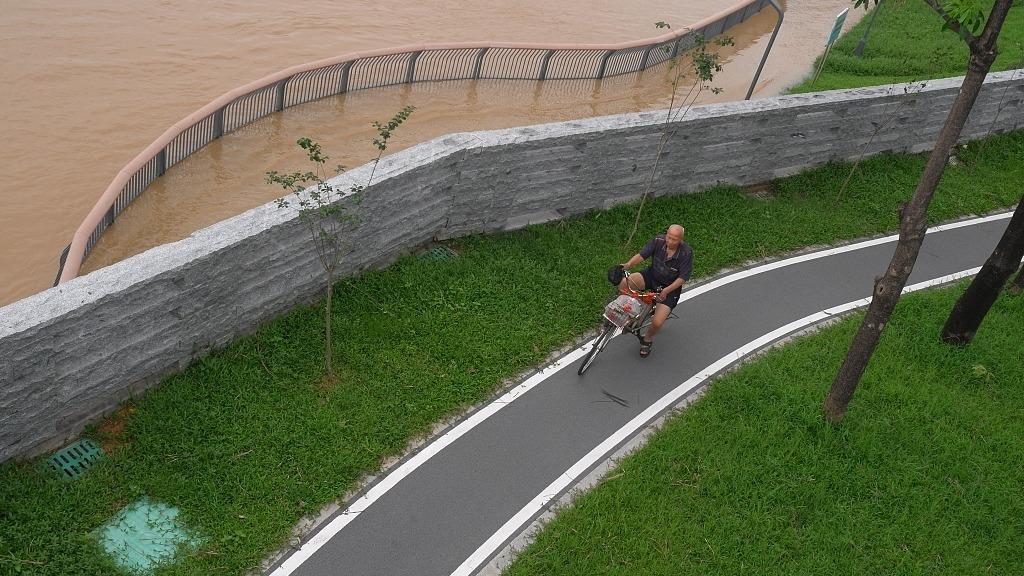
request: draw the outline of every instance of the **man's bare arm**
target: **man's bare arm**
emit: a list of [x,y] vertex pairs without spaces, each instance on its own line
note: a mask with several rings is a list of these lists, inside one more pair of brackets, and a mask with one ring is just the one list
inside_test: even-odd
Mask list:
[[638,253],[631,257],[627,262],[622,264],[623,268],[627,270],[631,268],[644,261],[646,259]]
[[663,301],[667,295],[671,293],[682,286],[686,282],[682,278],[678,278],[671,282],[667,287],[663,288],[658,297],[659,301]]

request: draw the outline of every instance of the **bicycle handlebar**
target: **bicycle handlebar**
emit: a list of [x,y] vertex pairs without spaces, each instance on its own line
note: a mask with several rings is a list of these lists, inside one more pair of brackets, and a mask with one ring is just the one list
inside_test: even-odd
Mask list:
[[630,286],[629,277],[630,273],[624,269],[626,283],[627,287],[619,290],[624,293],[629,292],[634,294],[638,296],[647,293],[659,294],[662,291],[663,287],[646,288],[643,290],[636,290]]

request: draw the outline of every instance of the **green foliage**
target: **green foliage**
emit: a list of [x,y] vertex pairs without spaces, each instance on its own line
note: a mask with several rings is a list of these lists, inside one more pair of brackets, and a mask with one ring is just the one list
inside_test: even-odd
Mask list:
[[[942,7],[953,21],[958,23],[972,34],[978,36],[984,27],[987,9],[978,0],[942,0]],[[949,22],[944,22],[942,28],[945,29],[950,29]]]
[[[954,22],[965,28],[973,35],[978,35],[984,26],[988,6],[978,0],[938,0],[938,4],[950,19]],[[866,11],[872,6],[878,6],[881,0],[855,0],[854,4],[856,8],[863,7]],[[940,30],[951,30],[950,21],[943,20]],[[917,1],[915,0],[893,0],[898,5],[907,1]],[[924,0],[927,2],[932,0]]]
[[[324,327],[325,365],[327,379],[334,380],[332,333],[330,319],[332,312],[332,300],[330,290],[343,249],[343,233],[356,219],[347,213],[343,201],[345,192],[338,189],[327,179],[325,165],[329,157],[324,154],[319,144],[306,136],[297,140],[297,145],[306,152],[308,161],[314,166],[312,171],[281,174],[276,171],[267,172],[267,183],[281,186],[291,196],[278,199],[277,205],[279,209],[297,208],[300,221],[307,226],[320,262],[326,274],[324,291],[328,296],[325,303]],[[355,196],[371,184],[380,159],[396,129],[412,114],[414,107],[406,106],[385,124],[375,120],[372,124],[378,134],[372,141],[378,152],[365,185],[352,184],[347,192]],[[344,171],[343,166],[337,165],[336,174]]]
[[[297,145],[306,152],[307,158],[313,165],[313,171],[299,171],[283,174],[276,171],[267,172],[266,183],[280,186],[292,196],[281,198],[276,201],[279,208],[297,207],[300,217],[314,228],[314,235],[332,249],[338,249],[337,231],[329,225],[332,221],[345,219],[343,206],[338,201],[345,195],[345,191],[336,189],[327,179],[325,165],[329,157],[324,154],[320,145],[306,136],[297,140]],[[397,128],[410,117],[415,108],[407,105],[386,123],[375,121],[371,124],[378,132],[372,143],[379,153],[373,162],[375,168]],[[372,183],[373,171],[364,185],[352,185],[347,192],[354,193],[360,192]],[[335,175],[344,172],[344,166],[338,165],[335,170]]]
[[[684,77],[682,71],[678,66],[678,56],[674,56],[669,59],[669,69],[675,71],[672,77],[670,99],[662,129],[655,160],[649,171],[644,187],[631,231],[626,240],[626,245],[632,241],[638,228],[646,201],[649,194],[665,147],[676,131],[669,129],[670,124],[682,118],[697,101],[704,89],[711,89],[713,93],[718,94],[722,92],[721,88],[711,86],[715,73],[722,71],[717,50],[709,51],[707,41],[703,34],[694,34],[695,47],[690,50],[690,57],[695,78],[689,90],[677,103],[680,80]],[[732,37],[721,37],[714,42],[719,47],[734,45]],[[654,24],[658,28],[671,28],[668,23],[662,21]],[[672,49],[667,45],[661,48],[667,53]]]
[[[702,35],[698,34],[696,47],[691,55],[693,69],[702,87],[711,88],[716,94],[721,92],[721,88],[714,88],[710,86],[715,74],[723,70],[720,60],[720,54],[716,51],[709,51],[707,47],[711,44]],[[734,46],[733,37],[719,37],[712,43],[717,47]]]
[[[923,0],[885,1],[871,29],[862,57],[858,58],[854,52],[871,16],[865,17],[841,37],[832,48],[821,75],[813,85],[807,80],[789,89],[789,93],[797,93],[878,85],[963,75],[969,55],[967,44],[953,32],[937,33],[943,21]],[[998,41],[999,54],[992,67],[993,71],[1010,70],[1024,67],[1024,10],[1014,7],[1008,14]],[[984,12],[986,16],[992,4],[986,1]]]
[[1018,552],[1024,537],[1024,475],[1024,424],[1019,415],[1024,406],[1024,372],[1019,335],[1024,331],[1024,298],[1004,296],[997,302],[971,348],[946,347],[937,337],[951,306],[966,283],[952,288],[905,296],[899,303],[842,427],[827,425],[820,417],[821,398],[860,321],[859,315],[810,337],[801,338],[714,382],[705,396],[667,423],[645,447],[621,462],[600,485],[555,517],[507,571],[505,576],[758,574],[766,576],[804,574],[893,574],[908,575],[1019,574],[1024,572],[1024,557]]
[[406,120],[407,120],[415,108],[412,106],[406,106],[390,119],[386,124],[382,124],[378,121],[373,121],[372,126],[378,131],[378,136],[374,138],[373,143],[380,152],[386,151],[388,141],[392,136],[394,131]]
[[[313,170],[304,172],[299,171],[283,174],[276,171],[267,172],[266,182],[280,186],[292,196],[276,199],[277,206],[282,209],[296,207],[301,220],[308,226],[321,261],[325,268],[335,266],[341,249],[339,233],[343,224],[352,220],[339,201],[344,194],[338,190],[327,180],[324,166],[329,157],[324,155],[320,145],[309,138],[304,137],[297,140],[297,145],[306,152],[308,160],[313,164]],[[343,167],[338,165],[336,173],[342,173]],[[360,188],[352,187],[352,193],[358,192]]]
[[[689,53],[691,69],[695,77],[695,86],[701,89],[712,89],[716,94],[721,92],[720,88],[712,88],[710,84],[714,79],[714,75],[723,70],[720,60],[720,55],[717,50],[709,50],[709,47],[723,47],[736,45],[732,36],[720,36],[709,42],[703,34],[694,34],[694,46]],[[672,81],[672,94],[675,95],[682,76],[682,71],[678,71]],[[677,69],[679,62],[679,56],[669,59],[669,69]],[[672,28],[668,23],[661,21],[654,24],[658,28]],[[670,53],[672,48],[669,44],[660,48],[666,53]],[[686,103],[684,98],[684,103],[679,107],[687,107],[693,103]]]

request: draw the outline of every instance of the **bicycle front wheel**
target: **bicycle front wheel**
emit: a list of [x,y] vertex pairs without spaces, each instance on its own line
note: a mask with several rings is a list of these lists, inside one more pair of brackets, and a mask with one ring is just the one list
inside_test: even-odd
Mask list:
[[578,370],[578,375],[583,375],[593,362],[597,355],[607,344],[614,334],[615,326],[606,320],[603,326],[601,332],[584,358]]

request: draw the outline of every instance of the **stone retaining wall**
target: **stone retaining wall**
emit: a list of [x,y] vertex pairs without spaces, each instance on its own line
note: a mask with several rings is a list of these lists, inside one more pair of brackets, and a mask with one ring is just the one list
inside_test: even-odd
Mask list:
[[[0,309],[0,461],[52,449],[80,433],[85,425],[195,360],[317,294],[322,274],[307,233],[293,214],[268,204],[202,230],[181,241],[164,245]],[[361,223],[350,234],[351,253],[344,259],[342,275],[386,264],[430,240],[515,228],[637,200],[657,149],[664,111],[445,136],[384,158],[377,170],[378,178],[354,207]],[[721,184],[755,184],[829,162],[854,159],[862,153],[929,151],[958,90],[961,79],[930,81],[925,88],[896,86],[778,97],[694,108],[677,123],[655,179],[654,195],[689,193]],[[964,141],[1024,126],[1024,75],[1010,72],[991,75],[964,131]],[[335,179],[341,188],[367,179],[368,165]]]

